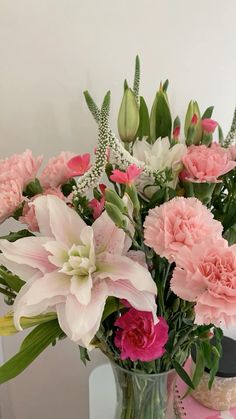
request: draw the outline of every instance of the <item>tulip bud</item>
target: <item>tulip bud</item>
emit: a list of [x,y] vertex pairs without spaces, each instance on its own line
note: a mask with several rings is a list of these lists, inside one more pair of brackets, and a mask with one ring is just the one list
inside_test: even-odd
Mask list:
[[120,137],[123,142],[131,142],[135,140],[137,131],[139,126],[139,108],[135,96],[133,92],[130,88],[126,88],[123,97],[119,112],[118,119],[118,129]]
[[118,228],[124,228],[126,225],[126,221],[120,210],[113,204],[109,202],[106,202],[105,207],[105,209],[108,215]]
[[185,119],[185,124],[184,128],[185,136],[187,141],[186,142],[188,145],[193,144],[199,144],[201,140],[202,135],[201,120],[200,112],[197,101],[190,101],[187,111]]
[[105,193],[106,202],[108,202],[116,206],[121,212],[122,213],[126,213],[127,211],[127,209],[123,201],[119,196],[114,190],[106,188]]

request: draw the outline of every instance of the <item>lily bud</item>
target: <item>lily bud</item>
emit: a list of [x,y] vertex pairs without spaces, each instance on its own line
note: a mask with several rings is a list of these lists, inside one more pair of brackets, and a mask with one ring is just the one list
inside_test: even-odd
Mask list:
[[122,199],[114,190],[106,188],[105,193],[106,202],[108,202],[114,205],[123,213],[127,212],[127,209]]
[[126,88],[124,92],[123,98],[121,104],[118,117],[118,129],[120,138],[124,142],[131,142],[135,140],[137,131],[139,126],[139,108],[135,96],[133,92],[130,88]]
[[166,92],[163,89],[162,84],[159,90],[156,94],[152,107],[150,117],[150,133],[152,144],[159,138],[171,137],[172,120]]
[[108,215],[118,228],[124,228],[126,225],[126,221],[120,210],[113,204],[109,202],[106,202],[105,207],[105,209]]
[[197,102],[192,100],[189,104],[188,107],[185,119],[185,123],[184,130],[187,141],[186,141],[188,145],[193,144],[199,144],[201,140],[202,136],[201,118],[200,113],[199,107]]

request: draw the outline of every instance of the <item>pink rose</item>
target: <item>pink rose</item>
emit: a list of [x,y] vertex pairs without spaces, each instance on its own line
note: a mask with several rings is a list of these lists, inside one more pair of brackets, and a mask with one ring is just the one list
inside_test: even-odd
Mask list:
[[182,161],[185,167],[184,171],[185,175],[185,179],[194,182],[208,182],[213,183],[218,182],[218,177],[221,176],[235,168],[236,162],[232,161],[229,157],[227,150],[220,146],[219,144],[213,143],[210,148],[205,145],[199,145],[201,146],[192,145],[188,147],[187,154],[183,156]]
[[56,189],[49,188],[51,189],[48,189],[42,194],[35,195],[29,202],[25,202],[23,209],[22,216],[19,217],[19,222],[20,222],[27,225],[30,231],[34,232],[38,232],[39,228],[38,223],[36,218],[35,209],[34,205],[32,204],[37,197],[44,195],[53,195],[58,197],[63,200],[65,200],[65,198],[59,188],[54,188]]
[[4,221],[9,217],[13,215],[16,210],[21,204],[23,202],[24,198],[22,195],[22,190],[23,184],[22,186],[21,179],[16,178],[14,179],[2,180],[1,178],[0,183],[0,224]]
[[42,156],[34,158],[30,150],[26,150],[23,154],[16,154],[4,160],[0,160],[0,179],[15,179],[15,178],[19,179],[23,186],[23,189],[32,181],[36,178],[37,174],[42,162]]
[[190,248],[195,244],[205,240],[209,235],[215,237],[221,237],[223,228],[220,222],[213,219],[212,213],[196,198],[191,198],[177,197],[159,206],[150,210],[144,222],[144,232],[145,244],[153,248],[156,253],[162,257],[166,257],[171,262],[175,261],[176,257],[182,250],[183,246]]
[[133,308],[132,308],[116,320],[115,324],[119,329],[116,333],[115,340],[115,344],[121,352],[120,356],[122,360],[129,359],[132,361],[150,361],[161,357],[165,351],[164,345],[167,343],[168,337],[168,325],[165,319],[159,316],[159,322],[154,326],[153,315],[149,312],[139,311]]
[[203,131],[209,134],[213,133],[218,125],[219,124],[215,121],[209,118],[207,118],[202,120],[202,127]]
[[67,164],[70,159],[76,155],[74,153],[66,152],[61,152],[59,156],[50,159],[47,165],[44,169],[40,177],[40,182],[44,189],[51,188],[55,188],[61,185],[67,181],[72,175],[71,169],[69,168]]
[[222,321],[227,327],[236,325],[236,245],[228,247],[228,242],[223,239],[208,238],[210,239],[196,245],[191,249],[185,248],[178,254],[177,263],[177,267],[175,268],[171,282],[171,289],[177,296],[188,301],[196,302],[195,309],[196,315],[195,324],[210,324],[221,325]]

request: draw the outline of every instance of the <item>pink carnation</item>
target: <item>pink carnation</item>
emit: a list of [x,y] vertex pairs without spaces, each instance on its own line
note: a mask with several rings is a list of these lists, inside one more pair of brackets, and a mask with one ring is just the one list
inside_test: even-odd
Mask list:
[[161,357],[165,351],[164,345],[167,343],[168,337],[168,325],[165,319],[159,316],[159,322],[154,325],[153,317],[150,312],[139,311],[133,308],[132,308],[116,320],[115,324],[119,329],[116,333],[115,340],[115,344],[121,352],[120,356],[122,360],[129,359],[132,361],[150,361]]
[[183,246],[190,248],[195,244],[204,240],[210,235],[216,237],[221,237],[223,228],[220,222],[213,219],[212,213],[196,198],[191,198],[177,197],[159,206],[150,210],[144,224],[144,231],[145,243],[152,248],[156,253],[162,257],[166,257],[170,262],[175,261],[176,257],[182,250]]
[[16,210],[21,204],[24,199],[22,195],[22,186],[23,186],[20,179],[14,178],[16,179],[11,179],[5,180],[5,181],[1,179],[0,184],[0,224],[4,221],[9,217],[13,215],[13,214]]
[[218,177],[223,175],[232,170],[236,166],[236,162],[232,161],[229,157],[227,150],[220,146],[219,144],[213,143],[210,148],[205,145],[199,145],[201,146],[192,145],[188,147],[187,154],[183,156],[182,161],[184,165],[185,169],[184,171],[185,175],[185,179],[194,182],[208,182],[213,183],[218,182]]
[[215,121],[209,118],[206,118],[202,120],[202,127],[203,131],[210,134],[213,133],[218,125],[219,124]]
[[236,145],[231,145],[227,150],[229,159],[235,161],[236,161]]
[[70,159],[76,155],[74,153],[66,152],[61,152],[59,156],[50,159],[47,165],[44,169],[40,177],[40,182],[44,189],[51,188],[55,188],[61,185],[67,181],[72,175],[71,170],[67,164]]
[[23,189],[32,181],[36,178],[37,174],[42,162],[42,156],[34,158],[30,150],[26,150],[23,154],[16,154],[4,160],[0,160],[0,179],[4,180],[5,179],[15,179],[15,178],[19,179],[22,184]]
[[[35,211],[35,206],[32,204],[37,197],[42,196],[39,194],[33,197],[30,202],[26,202],[24,205],[23,209],[22,216],[19,217],[19,222],[20,222],[27,225],[30,231],[34,232],[38,232],[39,230],[38,222],[37,221]],[[47,189],[42,195],[53,195],[58,197],[63,200],[65,200],[65,198],[59,188],[52,189],[51,187],[51,189]]]
[[223,322],[227,327],[236,326],[236,245],[229,247],[227,241],[223,239],[208,238],[209,239],[195,246],[191,249],[185,248],[178,254],[177,266],[174,271],[171,283],[171,289],[179,297],[188,301],[196,302],[195,309],[196,315],[195,324],[211,324],[219,325]]

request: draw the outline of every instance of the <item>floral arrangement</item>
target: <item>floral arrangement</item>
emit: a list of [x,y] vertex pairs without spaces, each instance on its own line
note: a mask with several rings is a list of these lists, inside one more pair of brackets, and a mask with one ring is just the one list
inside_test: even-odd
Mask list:
[[[57,158],[52,158],[41,172],[42,157],[33,157],[30,150],[0,161],[0,223],[11,216],[27,227],[0,238],[0,290],[11,309],[0,320],[0,332],[4,337],[28,328],[33,329],[24,340],[17,354],[0,367],[0,384],[13,378],[31,363],[45,348],[61,339],[68,337],[79,346],[81,359],[86,363],[91,348],[99,348],[113,362],[130,371],[156,374],[174,369],[192,389],[197,385],[206,366],[210,369],[210,387],[216,373],[221,350],[221,325],[236,326],[236,148],[234,144],[236,116],[229,134],[225,139],[218,123],[212,119],[213,106],[202,114],[196,101],[191,101],[187,110],[184,127],[182,131],[179,116],[172,120],[167,93],[168,81],[160,85],[150,112],[143,97],[139,95],[140,65],[137,57],[133,90],[125,80],[123,97],[118,117],[119,140],[109,127],[110,92],[105,97],[100,110],[86,91],[85,99],[98,127],[98,141],[93,164],[89,154],[77,155],[63,151]],[[183,367],[194,345],[196,352],[196,372],[190,378]]]

